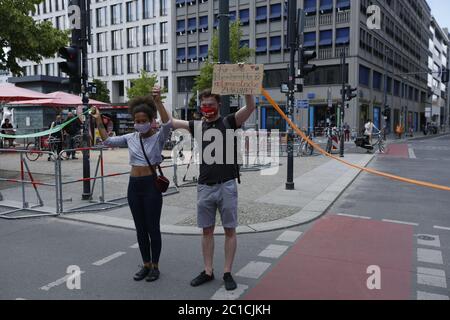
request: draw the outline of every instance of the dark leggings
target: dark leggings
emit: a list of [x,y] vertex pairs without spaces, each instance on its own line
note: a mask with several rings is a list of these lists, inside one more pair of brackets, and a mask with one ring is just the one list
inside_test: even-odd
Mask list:
[[128,202],[131,210],[135,225],[137,234],[137,238],[142,258],[144,263],[158,263],[160,256],[162,244],[160,228],[160,221],[162,206],[162,193],[156,189],[154,176],[146,176],[144,177],[130,177],[128,189]]

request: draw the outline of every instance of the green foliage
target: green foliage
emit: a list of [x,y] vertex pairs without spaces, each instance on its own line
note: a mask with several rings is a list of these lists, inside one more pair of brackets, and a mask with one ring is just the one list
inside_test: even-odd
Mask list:
[[[194,91],[206,89],[212,87],[213,72],[214,64],[219,61],[219,36],[217,30],[215,30],[213,35],[209,53],[209,59],[204,64],[200,71],[200,75],[196,77],[195,82]],[[247,47],[241,47],[240,44],[243,34],[239,20],[238,20],[230,24],[230,63],[234,64],[239,63],[247,63],[250,57],[254,56],[254,50]]]
[[54,28],[50,22],[44,22],[38,23],[28,14],[35,11],[35,5],[40,4],[43,0],[0,0],[0,48],[4,48],[0,52],[0,70],[9,70],[15,75],[21,75],[23,71],[17,62],[19,60],[28,60],[39,63],[43,57],[48,58],[54,57],[59,48],[69,44],[69,31],[61,31]]
[[91,98],[95,100],[107,103],[110,103],[110,92],[108,88],[107,87],[106,83],[98,79],[94,79],[93,82],[96,87],[96,91],[98,91],[94,94],[91,94],[90,97]]
[[[127,95],[129,99],[133,99],[133,98],[147,95],[152,93],[153,88],[158,84],[158,76],[155,74],[150,74],[146,72],[143,68],[140,73],[140,77],[137,79],[131,80],[131,88],[127,88]],[[166,97],[165,96],[161,96],[163,102]],[[164,92],[168,92],[165,89]]]

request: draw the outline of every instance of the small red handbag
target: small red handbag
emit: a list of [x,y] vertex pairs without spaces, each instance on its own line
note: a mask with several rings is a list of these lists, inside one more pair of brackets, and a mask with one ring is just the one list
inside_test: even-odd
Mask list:
[[164,175],[160,166],[158,165],[157,167],[160,173],[159,177],[154,167],[150,162],[145,152],[145,149],[143,143],[142,138],[140,138],[141,146],[146,160],[149,165],[150,169],[152,170],[152,174],[156,175],[156,179],[155,181],[156,187],[161,193],[165,193],[168,189],[170,184],[170,182]]

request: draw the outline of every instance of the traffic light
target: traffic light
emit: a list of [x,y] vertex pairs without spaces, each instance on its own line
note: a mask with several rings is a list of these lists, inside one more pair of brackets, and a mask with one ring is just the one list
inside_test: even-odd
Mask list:
[[449,80],[450,76],[450,70],[444,67],[442,70],[441,78],[441,82],[444,83],[448,83],[450,79]]
[[357,88],[353,88],[349,85],[346,86],[346,91],[345,93],[346,97],[346,101],[350,101],[358,96],[357,95],[356,93],[353,93],[357,91]]
[[81,90],[81,60],[80,49],[77,47],[72,45],[72,46],[60,48],[58,52],[60,57],[66,60],[58,63],[59,69],[62,72],[67,74],[70,78],[69,82],[72,88],[75,93],[79,93]]
[[313,50],[306,50],[302,48],[302,49],[299,50],[299,64],[300,78],[305,78],[306,75],[312,72],[316,69],[316,65],[313,64],[309,64],[309,60],[316,58],[316,52]]

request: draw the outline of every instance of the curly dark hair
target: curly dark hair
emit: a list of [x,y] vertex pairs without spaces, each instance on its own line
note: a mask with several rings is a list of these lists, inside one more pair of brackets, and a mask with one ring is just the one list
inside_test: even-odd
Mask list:
[[129,111],[133,117],[133,119],[137,112],[138,113],[142,112],[148,115],[150,121],[153,121],[157,116],[157,110],[156,105],[152,96],[150,95],[146,95],[148,96],[138,97],[133,99],[128,102],[129,110]]

